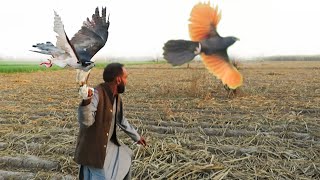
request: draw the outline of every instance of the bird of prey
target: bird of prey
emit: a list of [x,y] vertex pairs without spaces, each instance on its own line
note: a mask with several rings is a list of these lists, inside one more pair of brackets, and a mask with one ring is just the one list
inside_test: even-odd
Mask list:
[[225,37],[221,37],[217,31],[217,26],[221,18],[221,12],[219,11],[217,6],[211,6],[210,2],[204,3],[200,2],[194,6],[191,12],[189,22],[189,34],[191,38],[191,41],[182,39],[174,40],[170,40],[165,43],[163,49],[164,50],[163,55],[167,62],[174,66],[178,66],[184,64],[193,60],[195,56],[200,55],[205,66],[209,71],[222,81],[223,85],[233,90],[242,85],[243,81],[243,77],[230,61],[227,52],[228,47],[234,44],[239,39],[233,36]]
[[50,67],[54,64],[63,68],[66,67],[71,67],[76,69],[77,71],[76,81],[80,86],[86,83],[89,74],[91,70],[91,68],[95,66],[94,61],[91,60],[94,55],[104,46],[108,39],[109,17],[106,20],[106,7],[102,8],[101,17],[99,12],[99,8],[97,6],[91,20],[88,18],[84,21],[82,26],[80,30],[69,40],[69,39],[64,29],[64,26],[61,19],[59,15],[54,11],[54,31],[58,35],[56,36],[57,40],[55,45],[50,42],[42,43],[38,43],[32,47],[39,49],[37,50],[31,50],[31,51],[44,54],[51,55],[51,58],[47,61],[40,64],[41,65],[45,65],[46,67]]

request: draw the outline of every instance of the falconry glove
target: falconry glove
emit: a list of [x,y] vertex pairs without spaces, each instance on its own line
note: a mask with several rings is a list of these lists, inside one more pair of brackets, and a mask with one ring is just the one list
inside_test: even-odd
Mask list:
[[84,100],[91,99],[94,93],[94,88],[89,87],[85,84],[79,88],[79,94],[82,98]]

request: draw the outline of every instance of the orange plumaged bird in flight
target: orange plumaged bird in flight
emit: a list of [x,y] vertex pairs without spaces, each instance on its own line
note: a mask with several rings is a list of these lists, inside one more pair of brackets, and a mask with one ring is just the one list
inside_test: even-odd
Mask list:
[[172,64],[174,66],[178,66],[184,64],[193,60],[195,56],[200,55],[206,68],[214,75],[221,80],[224,85],[231,89],[235,89],[241,86],[243,82],[243,77],[233,64],[230,62],[227,51],[228,47],[240,39],[232,36],[226,37],[220,37],[217,31],[217,26],[221,18],[221,14],[219,11],[217,6],[215,7],[211,6],[209,1],[208,3],[198,3],[193,8],[190,15],[189,33],[192,41],[184,40],[170,40],[166,42],[163,48],[164,52],[163,54],[168,63]]

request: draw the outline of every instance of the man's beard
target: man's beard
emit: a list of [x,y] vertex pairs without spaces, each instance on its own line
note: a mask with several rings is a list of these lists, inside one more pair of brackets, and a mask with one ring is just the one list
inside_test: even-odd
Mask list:
[[123,82],[122,82],[118,85],[117,86],[117,92],[120,94],[125,92],[125,86]]

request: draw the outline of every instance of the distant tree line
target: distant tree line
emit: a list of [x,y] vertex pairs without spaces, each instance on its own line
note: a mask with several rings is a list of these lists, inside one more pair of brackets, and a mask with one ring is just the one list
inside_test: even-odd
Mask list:
[[276,61],[320,61],[320,55],[288,55],[284,56],[271,56],[258,58],[255,60],[259,60]]

